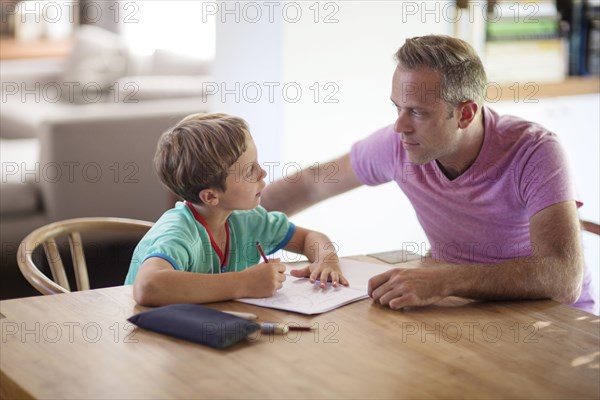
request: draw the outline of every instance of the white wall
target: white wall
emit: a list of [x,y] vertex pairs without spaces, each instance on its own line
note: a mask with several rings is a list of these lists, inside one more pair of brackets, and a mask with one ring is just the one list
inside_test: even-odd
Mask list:
[[[310,19],[304,19],[299,23],[287,26],[284,33],[284,81],[298,82],[303,89],[317,83],[320,90],[319,100],[314,98],[314,90],[307,90],[300,102],[284,104],[284,163],[295,163],[305,166],[318,162],[325,162],[349,151],[351,144],[395,120],[395,110],[390,102],[391,80],[395,66],[393,55],[407,37],[436,33],[450,34],[450,24],[440,19],[437,24],[435,14],[423,15],[420,9],[407,8],[408,2],[412,6],[415,2],[344,1],[336,3],[339,9],[321,7],[321,18],[335,11],[336,23],[316,23]],[[362,188],[322,203],[293,217],[295,223],[325,232],[338,244],[340,254],[347,255],[398,249],[405,243],[424,243],[426,239],[408,201],[394,183],[374,188]],[[324,94],[329,94],[334,102],[325,102]],[[292,165],[287,172],[293,173],[295,169]]]
[[[389,99],[391,78],[394,68],[393,55],[407,37],[436,33],[451,34],[451,25],[437,11],[450,2],[444,0],[439,2],[381,1],[285,2],[274,4],[255,2],[250,7],[242,2],[218,3],[216,40],[215,83],[232,89],[237,81],[240,87],[239,100],[221,91],[213,99],[211,110],[235,114],[247,119],[258,147],[260,162],[269,165],[270,180],[293,174],[301,166],[327,161],[348,151],[352,143],[378,128],[394,121],[394,110]],[[346,255],[396,249],[404,242],[424,243],[425,237],[408,202],[395,185],[386,185],[378,188],[363,188],[323,203],[294,217],[294,223],[327,232],[339,246],[340,254]],[[243,87],[254,83],[263,88],[262,98],[256,104],[248,100],[254,92],[245,93]],[[269,98],[265,82],[275,83],[273,100]]]
[[[283,46],[282,35],[284,27],[282,18],[268,19],[268,8],[258,8],[262,18],[257,19],[252,9],[243,7],[243,2],[237,1],[228,3],[218,2],[206,2],[217,8],[215,61],[213,68],[213,82],[207,82],[206,87],[213,95],[210,99],[210,111],[227,113],[244,118],[249,124],[262,161],[271,160],[280,161],[284,138],[283,125],[283,102],[280,93],[274,85],[282,83]],[[203,16],[212,15],[216,8],[205,8]],[[271,96],[271,88],[276,95]]]

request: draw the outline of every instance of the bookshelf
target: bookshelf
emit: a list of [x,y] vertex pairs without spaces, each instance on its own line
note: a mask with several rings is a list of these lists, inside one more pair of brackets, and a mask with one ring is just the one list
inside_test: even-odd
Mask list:
[[549,97],[566,94],[598,93],[598,79],[586,79],[581,77],[599,76],[598,62],[600,50],[600,0],[499,0],[477,1],[465,0],[457,2],[463,15],[454,26],[454,35],[471,43],[482,58],[492,86],[488,92],[493,96],[500,96],[501,100],[524,96],[535,91],[536,97]]
[[489,85],[486,98],[493,103],[500,101],[511,101],[525,103],[535,103],[539,99],[563,96],[571,96],[591,94],[596,94],[600,93],[600,77],[596,76],[569,76],[559,82],[548,83],[522,82],[500,85]]
[[488,8],[485,26],[485,45],[484,58],[489,80],[493,82],[513,82],[518,81],[520,85],[530,81],[541,83],[561,82],[568,74],[569,46],[566,25],[561,24],[561,15],[554,0],[542,0],[512,1],[501,0],[493,3],[493,7]]
[[66,57],[70,52],[73,46],[73,32],[79,24],[79,0],[68,1],[64,2],[34,1],[0,0],[0,60],[4,60]]

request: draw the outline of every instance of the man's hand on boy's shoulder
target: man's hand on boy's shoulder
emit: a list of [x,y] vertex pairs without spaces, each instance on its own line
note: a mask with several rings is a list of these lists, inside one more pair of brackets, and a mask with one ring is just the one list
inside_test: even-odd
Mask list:
[[311,263],[304,267],[290,270],[291,275],[295,277],[308,277],[311,283],[315,283],[319,279],[321,289],[326,287],[326,282],[331,282],[334,287],[340,284],[348,287],[349,283],[342,273],[339,261],[331,262],[324,261],[320,262]]

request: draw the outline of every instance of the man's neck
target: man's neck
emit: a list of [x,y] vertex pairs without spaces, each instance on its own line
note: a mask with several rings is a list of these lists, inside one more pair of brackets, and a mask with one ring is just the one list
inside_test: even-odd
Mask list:
[[448,162],[441,160],[436,160],[437,164],[448,179],[452,180],[463,174],[476,160],[481,150],[484,137],[484,128],[483,111],[481,111],[467,128],[462,131],[461,142],[452,161]]

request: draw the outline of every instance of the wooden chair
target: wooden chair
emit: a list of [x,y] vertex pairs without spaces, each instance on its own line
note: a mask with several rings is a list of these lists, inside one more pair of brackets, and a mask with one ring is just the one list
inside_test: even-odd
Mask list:
[[593,233],[597,235],[600,235],[600,225],[597,224],[593,222],[584,220],[580,220],[581,224],[582,230],[587,231]]
[[[18,248],[17,259],[20,270],[29,283],[41,293],[45,295],[49,294],[66,293],[71,291],[63,263],[59,253],[58,246],[55,239],[60,236],[68,235],[77,290],[90,290],[87,266],[83,250],[83,245],[80,233],[87,232],[117,231],[121,233],[138,233],[143,236],[154,224],[146,221],[122,218],[116,218],[94,217],[95,218],[80,218],[64,220],[46,225],[37,229],[25,237]],[[35,264],[32,257],[33,252],[42,243],[49,264],[53,279],[49,279]]]

